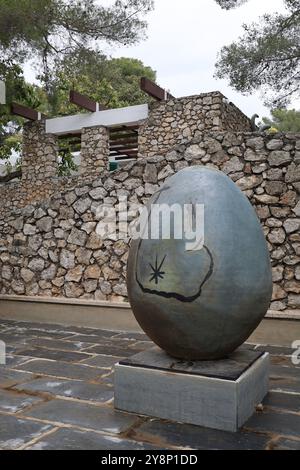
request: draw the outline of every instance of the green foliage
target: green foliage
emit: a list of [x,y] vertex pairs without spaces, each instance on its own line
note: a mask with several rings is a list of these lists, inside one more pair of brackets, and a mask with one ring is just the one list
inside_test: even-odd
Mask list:
[[[56,67],[52,78],[48,85],[48,93],[43,86],[30,85],[26,83],[18,66],[13,67],[0,75],[0,79],[6,81],[8,92],[7,99],[9,103],[5,106],[0,106],[0,159],[9,159],[14,151],[19,153],[22,140],[22,128],[24,120],[10,114],[9,107],[11,101],[16,101],[45,113],[48,117],[83,112],[69,102],[69,91],[73,88],[77,91],[84,94],[108,107],[114,108],[144,103],[151,100],[140,89],[140,77],[145,76],[154,81],[157,75],[151,68],[146,66],[139,60],[130,58],[108,59],[104,56],[96,52],[81,51],[78,56],[69,55]],[[79,150],[72,138],[60,141],[59,153],[60,157],[59,170],[59,175],[68,175],[73,171],[77,170],[72,158],[72,152]]]
[[[49,115],[55,116],[78,113],[78,107],[69,103],[69,92],[72,88],[79,92],[88,96],[106,107],[115,108],[145,103],[146,102],[152,100],[140,90],[140,77],[145,76],[152,80],[156,80],[156,74],[151,68],[144,65],[140,60],[128,58],[108,59],[104,56],[96,52],[90,51],[89,53],[83,52],[77,56],[70,55],[65,58],[56,69],[54,79],[49,83],[48,108],[44,111]],[[66,175],[71,173],[69,172],[77,169],[72,166],[72,152],[78,150],[72,139],[68,139],[61,143],[60,153],[61,158],[60,167],[60,175]]]
[[63,137],[59,139],[59,159],[58,172],[59,176],[69,176],[73,172],[78,170],[78,166],[75,163],[73,157],[73,152],[77,152],[80,151],[80,141],[78,141],[78,138],[74,137],[63,136]]
[[88,96],[106,107],[114,108],[144,103],[149,99],[140,89],[140,77],[145,76],[152,80],[156,80],[156,74],[151,68],[146,66],[140,60],[127,58],[109,59],[97,52],[83,53],[77,56],[69,55],[58,66],[55,71],[55,75],[49,84],[48,105],[47,113],[54,116],[74,113],[78,112],[78,107],[69,103],[69,91],[73,89]]
[[77,55],[81,51],[97,50],[97,45],[102,41],[113,44],[131,45],[135,43],[144,37],[146,23],[141,18],[153,8],[153,0],[115,0],[111,6],[104,7],[94,0],[0,0],[0,53],[3,58],[20,64],[27,60],[35,59],[37,67],[41,67],[43,80],[47,85],[51,77],[52,70],[57,61],[72,53]]
[[[261,89],[265,92],[266,104],[276,107],[283,107],[299,94],[300,86],[300,4],[299,0],[284,0],[286,8],[286,13],[265,14],[258,23],[243,26],[245,34],[230,45],[222,48],[216,68],[216,77],[221,78],[228,78],[232,87],[245,94]],[[224,8],[231,8],[243,2],[236,0],[231,0],[227,2],[223,0],[215,0]]]
[[21,67],[10,62],[6,63],[0,60],[0,79],[6,82],[6,105],[0,105],[0,159],[9,159],[13,151],[19,152],[21,143],[21,132],[23,123],[23,119],[11,115],[10,110],[11,101],[16,101],[27,106],[35,108],[39,106],[40,102],[36,93],[36,87],[25,82]]
[[16,133],[16,134],[9,135],[5,138],[3,139],[3,143],[0,142],[0,160],[5,160],[9,159],[13,152],[17,152],[16,153],[20,152],[21,148],[22,138],[20,133]]
[[[78,112],[78,108],[69,104],[68,91],[73,88],[111,107],[116,107],[143,101],[137,82],[139,72],[154,79],[155,73],[140,62],[122,58],[119,63],[107,60],[105,56],[99,52],[99,47],[103,43],[129,45],[138,42],[145,36],[146,24],[143,18],[153,7],[153,0],[114,0],[110,6],[102,6],[98,0],[0,0],[0,78],[7,83],[7,105],[0,107],[0,159],[9,159],[12,153],[20,150],[23,119],[10,115],[10,105],[12,100],[43,112],[49,116],[68,114]],[[26,84],[22,72],[22,65],[29,60],[34,63],[42,87]],[[74,169],[69,149],[62,148],[60,152],[61,156],[61,170],[62,174]]]
[[59,151],[60,161],[59,159],[58,174],[60,176],[68,176],[70,175],[72,171],[77,171],[78,167],[75,163],[73,159],[72,149],[70,144],[68,150],[64,149]]
[[293,109],[289,110],[285,109],[275,109],[271,111],[272,119],[267,118],[263,118],[263,123],[267,124],[281,132],[287,132],[300,133],[300,111]]

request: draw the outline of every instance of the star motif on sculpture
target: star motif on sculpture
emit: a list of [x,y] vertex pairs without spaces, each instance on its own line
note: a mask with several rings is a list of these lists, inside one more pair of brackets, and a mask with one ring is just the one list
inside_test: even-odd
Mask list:
[[165,274],[165,272],[160,270],[162,267],[166,257],[166,254],[163,258],[160,264],[158,266],[158,257],[156,254],[155,267],[150,263],[149,264],[151,268],[153,271],[151,274],[150,278],[150,282],[153,282],[151,281],[155,280],[155,284],[158,284],[159,279],[163,279],[163,277]]

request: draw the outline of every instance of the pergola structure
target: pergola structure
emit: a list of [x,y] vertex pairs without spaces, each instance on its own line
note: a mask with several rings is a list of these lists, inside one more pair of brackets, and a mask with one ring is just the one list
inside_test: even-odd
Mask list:
[[[111,160],[115,161],[132,159],[137,157],[138,149],[138,129],[142,122],[148,117],[149,111],[148,104],[139,105],[113,109],[106,109],[105,106],[74,90],[70,90],[70,102],[90,112],[48,119],[36,110],[14,103],[11,105],[11,113],[33,121],[43,119],[45,119],[46,133],[51,133],[56,135],[60,138],[72,138],[75,145],[80,143],[82,129],[97,126],[104,126],[108,128],[110,132],[110,154]],[[140,84],[141,90],[158,101],[172,99],[173,97],[168,91],[160,87],[146,77],[142,77]]]

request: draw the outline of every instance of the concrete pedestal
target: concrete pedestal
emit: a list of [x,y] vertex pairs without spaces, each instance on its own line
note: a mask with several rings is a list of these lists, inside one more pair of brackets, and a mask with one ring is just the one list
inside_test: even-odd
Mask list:
[[115,408],[129,412],[134,412],[139,414],[229,431],[237,431],[255,411],[255,406],[261,403],[268,391],[269,367],[269,354],[262,352],[241,348],[229,355],[226,359],[215,361],[200,361],[192,362],[180,361],[170,357],[157,347],[135,355],[115,365]]

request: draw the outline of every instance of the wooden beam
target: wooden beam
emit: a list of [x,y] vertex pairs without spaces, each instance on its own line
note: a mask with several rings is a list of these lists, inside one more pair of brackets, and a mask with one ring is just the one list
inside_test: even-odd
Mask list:
[[33,121],[39,120],[46,117],[45,115],[35,110],[13,102],[11,105],[11,113],[27,119]]
[[60,135],[72,133],[80,133],[83,128],[97,126],[114,127],[126,126],[122,130],[123,131],[129,128],[127,126],[135,126],[135,128],[148,117],[148,107],[147,103],[142,105],[132,106],[121,108],[101,111],[89,114],[81,114],[50,119],[46,119],[46,132]]
[[137,145],[138,141],[138,140],[136,136],[132,136],[134,137],[123,138],[117,139],[111,139],[110,141],[110,145],[112,146],[128,144],[136,143]]
[[129,133],[131,134],[123,134],[117,133],[119,134],[111,135],[110,136],[110,142],[114,142],[120,140],[136,139],[134,140],[137,141],[137,135],[135,134]]
[[113,151],[124,151],[126,154],[126,150],[136,149],[138,148],[138,144],[136,143],[132,144],[130,144],[122,145],[118,146],[110,145],[110,150]]
[[71,103],[93,112],[104,110],[107,109],[103,105],[98,103],[87,96],[80,93],[74,90],[72,90],[71,89],[69,98]]
[[174,98],[171,94],[164,89],[158,86],[157,84],[145,77],[142,77],[141,80],[140,87],[142,91],[143,91],[152,97],[159,101],[168,100]]
[[120,127],[110,127],[110,131],[111,135],[112,133],[128,131],[132,131],[133,134],[138,133],[138,127],[140,126],[134,125],[124,125]]
[[67,134],[64,134],[59,136],[58,139],[60,140],[64,140],[72,138],[76,138],[81,139],[81,133],[71,133]]
[[115,156],[115,161],[127,160],[128,159],[133,159],[137,157],[137,153],[134,157],[134,155],[130,156],[129,155],[127,156],[128,155],[120,156]]
[[125,150],[127,151],[116,150],[112,149],[110,153],[110,156],[114,156],[114,154],[119,155],[123,155],[125,154],[129,156],[132,155],[136,155],[137,153],[137,149],[135,150]]
[[18,170],[13,172],[6,174],[8,175],[2,176],[0,178],[0,183],[4,183],[16,178],[20,178],[22,175],[22,171],[20,170]]

